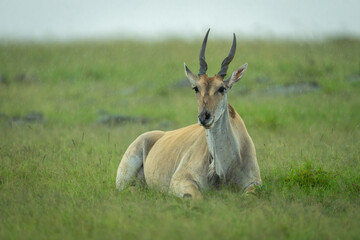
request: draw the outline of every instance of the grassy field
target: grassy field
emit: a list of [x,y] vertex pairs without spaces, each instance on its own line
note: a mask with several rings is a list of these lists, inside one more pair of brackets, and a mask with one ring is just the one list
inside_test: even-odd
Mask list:
[[[227,189],[206,191],[204,201],[196,202],[181,199],[138,186],[119,193],[115,188],[116,169],[126,148],[140,133],[154,129],[168,130],[196,123],[197,109],[193,91],[184,85],[183,61],[194,72],[198,72],[198,54],[201,41],[187,42],[172,40],[151,43],[127,41],[32,44],[0,43],[0,239],[264,239],[360,239],[360,40],[334,39],[314,42],[260,41],[238,41],[238,50],[229,72],[246,62],[250,64],[245,75],[228,95],[229,101],[243,118],[255,144],[264,185],[250,198]],[[208,74],[213,75],[219,70],[221,62],[228,52],[231,41],[209,40],[207,54]],[[133,117],[131,122],[109,124],[103,119],[114,119],[117,115]]]

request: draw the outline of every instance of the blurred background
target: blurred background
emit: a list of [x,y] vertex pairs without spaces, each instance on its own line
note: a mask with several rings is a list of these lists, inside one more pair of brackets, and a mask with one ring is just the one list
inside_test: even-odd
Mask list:
[[158,0],[154,1],[138,0],[126,1],[120,0],[0,0],[0,39],[11,40],[28,40],[35,41],[57,40],[64,41],[80,39],[138,38],[154,40],[166,38],[176,38],[187,39],[202,37],[207,28],[212,27],[212,37],[219,37],[226,35],[227,39],[230,33],[235,32],[242,38],[274,38],[297,39],[314,39],[338,36],[360,36],[360,0],[314,0],[292,1],[280,0],[276,1],[256,0],[252,1],[236,0],[210,1],[195,1],[191,0],[175,1]]

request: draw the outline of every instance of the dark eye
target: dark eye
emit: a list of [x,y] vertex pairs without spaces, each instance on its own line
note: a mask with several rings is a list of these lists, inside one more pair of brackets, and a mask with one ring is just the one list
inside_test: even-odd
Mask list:
[[197,94],[199,91],[198,87],[193,87],[193,89]]
[[224,93],[226,89],[227,88],[221,87],[218,89],[219,94],[220,93]]

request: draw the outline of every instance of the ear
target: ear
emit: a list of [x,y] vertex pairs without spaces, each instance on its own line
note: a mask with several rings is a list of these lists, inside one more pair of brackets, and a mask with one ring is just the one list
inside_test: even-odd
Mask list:
[[185,73],[192,86],[195,86],[197,81],[198,81],[198,77],[192,73],[188,67],[187,67],[185,63],[184,62]]
[[225,83],[227,87],[231,89],[233,85],[239,81],[243,75],[247,68],[248,64],[249,63],[245,63],[244,65],[234,71],[229,78],[225,81],[223,82]]

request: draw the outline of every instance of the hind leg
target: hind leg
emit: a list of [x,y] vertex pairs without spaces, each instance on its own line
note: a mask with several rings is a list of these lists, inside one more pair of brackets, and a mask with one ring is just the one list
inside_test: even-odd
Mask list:
[[153,132],[148,132],[141,135],[129,146],[124,155],[120,163],[117,171],[116,184],[116,189],[122,190],[134,180],[138,178],[144,180],[143,165],[148,154],[153,145],[157,140],[163,136],[164,132],[160,131],[151,131]]

